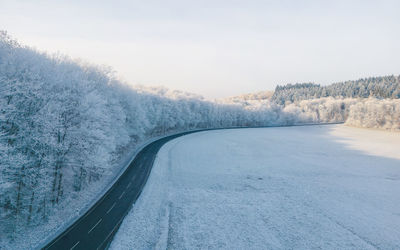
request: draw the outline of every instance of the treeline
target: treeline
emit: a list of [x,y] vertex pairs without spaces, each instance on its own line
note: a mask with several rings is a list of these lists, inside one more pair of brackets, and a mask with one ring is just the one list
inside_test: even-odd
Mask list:
[[400,76],[394,76],[389,76],[364,78],[354,81],[349,81],[336,83],[326,86],[320,86],[319,84],[307,83],[288,84],[283,86],[277,86],[271,100],[279,104],[283,105],[287,103],[291,103],[303,100],[314,99],[324,97],[351,98],[365,98],[372,97],[380,99],[388,98],[395,99],[400,98]]

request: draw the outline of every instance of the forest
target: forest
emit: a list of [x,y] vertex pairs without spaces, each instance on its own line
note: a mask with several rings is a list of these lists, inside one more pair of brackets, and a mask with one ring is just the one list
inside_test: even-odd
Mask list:
[[110,69],[72,60],[66,56],[45,54],[20,44],[3,32],[0,35],[0,186],[1,240],[9,240],[28,232],[28,228],[32,228],[49,222],[51,215],[65,213],[60,217],[69,218],[64,209],[74,207],[79,208],[84,203],[89,191],[99,190],[111,180],[121,167],[118,160],[146,140],[153,137],[169,133],[194,129],[245,126],[275,125],[286,122],[277,105],[257,110],[249,111],[238,105],[219,104],[204,100],[196,95],[160,88],[132,87],[118,80]]
[[32,229],[51,222],[54,217],[70,218],[75,210],[81,208],[88,198],[106,186],[121,168],[120,160],[148,139],[175,132],[206,128],[220,128],[254,126],[276,126],[309,123],[345,122],[354,126],[400,130],[399,114],[400,108],[399,76],[376,77],[335,84],[324,87],[313,84],[300,84],[278,87],[274,93],[256,94],[228,101],[219,100],[209,101],[197,95],[163,88],[133,87],[119,80],[110,68],[93,65],[61,55],[49,55],[20,44],[8,36],[6,32],[0,32],[0,219],[0,245],[15,241],[20,235],[28,233]]
[[335,83],[325,86],[320,86],[319,84],[309,83],[288,84],[283,86],[277,86],[271,100],[279,104],[284,104],[304,100],[326,97],[355,98],[364,98],[373,97],[379,99],[389,98],[392,99],[400,99],[400,75],[395,76],[391,75],[389,76],[363,78],[358,80]]

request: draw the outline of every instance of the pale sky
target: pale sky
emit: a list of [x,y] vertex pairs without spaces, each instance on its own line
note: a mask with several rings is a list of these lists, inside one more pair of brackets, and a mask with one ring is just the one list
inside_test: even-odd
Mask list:
[[222,97],[263,90],[273,90],[277,84],[301,82],[313,82],[323,84],[366,77],[400,73],[400,1],[355,1],[321,0],[317,1],[217,0],[162,0],[158,1],[146,0],[139,1],[117,0],[71,0],[67,1],[47,0],[0,0],[0,27],[23,44],[33,46],[42,51],[59,52],[97,64],[103,64],[113,67],[120,78],[132,84],[159,85],[204,95],[209,98]]

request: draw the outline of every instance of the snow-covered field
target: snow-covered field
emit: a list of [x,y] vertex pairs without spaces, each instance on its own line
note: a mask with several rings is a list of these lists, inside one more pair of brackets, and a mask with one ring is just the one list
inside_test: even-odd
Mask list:
[[112,244],[111,249],[206,249],[316,249],[400,249],[400,133],[379,131],[346,127],[342,125],[314,126],[229,130],[223,130],[198,133],[179,138],[168,143],[160,151],[148,182],[141,196],[122,224]]

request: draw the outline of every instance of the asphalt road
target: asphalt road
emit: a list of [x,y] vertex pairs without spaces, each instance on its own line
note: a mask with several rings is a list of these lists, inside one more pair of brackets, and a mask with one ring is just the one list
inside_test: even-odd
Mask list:
[[167,142],[180,136],[196,132],[192,131],[178,134],[166,137],[153,142],[146,146],[139,152],[126,170],[119,179],[101,199],[85,214],[60,235],[42,249],[105,249],[111,241],[124,218],[138,198],[149,176],[153,163],[160,148]]

